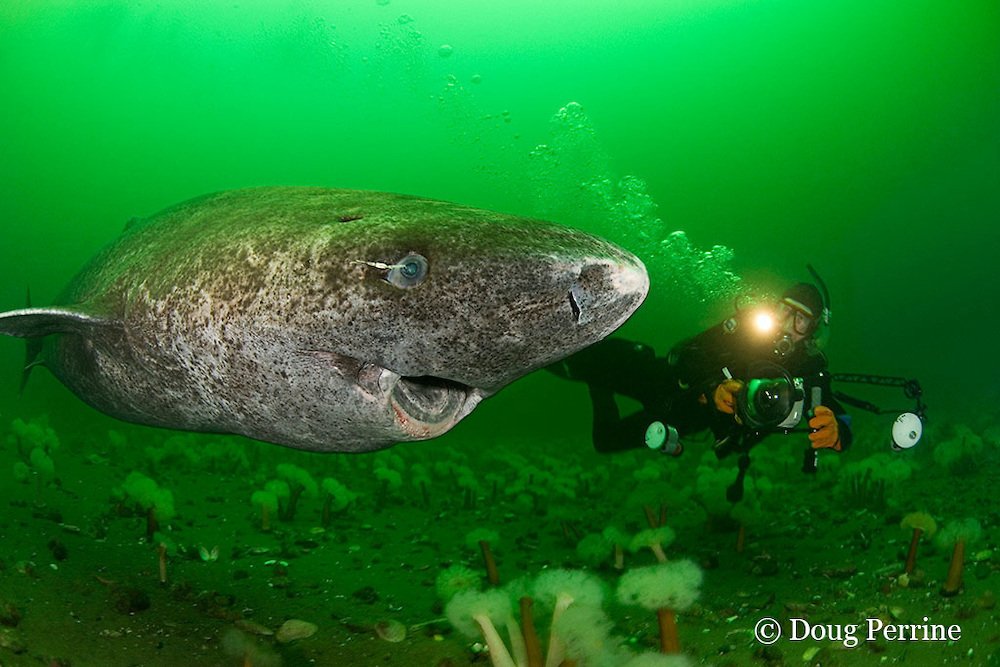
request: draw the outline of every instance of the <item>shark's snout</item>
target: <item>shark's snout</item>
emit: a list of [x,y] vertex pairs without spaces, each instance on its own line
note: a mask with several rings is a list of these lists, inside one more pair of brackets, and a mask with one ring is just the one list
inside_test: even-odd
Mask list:
[[618,324],[630,315],[645,297],[649,287],[648,275],[641,261],[632,256],[627,262],[605,260],[595,261],[583,265],[569,290],[567,297],[573,321],[578,325],[587,325],[597,321]]

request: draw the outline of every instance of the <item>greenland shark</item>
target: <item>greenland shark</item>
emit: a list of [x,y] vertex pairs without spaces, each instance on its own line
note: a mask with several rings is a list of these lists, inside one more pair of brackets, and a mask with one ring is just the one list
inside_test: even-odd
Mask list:
[[227,191],[193,199],[127,225],[121,237],[95,256],[71,282],[53,306],[0,312],[0,333],[28,339],[28,370],[42,364],[81,399],[102,412],[127,421],[182,430],[235,434],[299,449],[338,452],[362,452],[441,435],[467,416],[480,401],[522,376],[601,340],[624,323],[644,299],[650,283],[641,260],[605,240],[564,226],[404,195],[318,188],[277,187]]

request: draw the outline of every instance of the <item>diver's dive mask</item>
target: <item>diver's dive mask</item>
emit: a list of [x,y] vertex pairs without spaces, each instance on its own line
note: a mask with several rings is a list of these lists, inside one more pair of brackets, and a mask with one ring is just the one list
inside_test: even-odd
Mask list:
[[818,328],[819,322],[811,308],[789,297],[785,297],[778,304],[776,318],[782,325],[781,330],[782,334],[775,342],[774,352],[776,356],[783,357],[790,353],[798,343],[808,346],[812,343],[814,335]]
[[802,304],[791,298],[784,297],[778,305],[777,314],[779,321],[788,323],[785,326],[804,338],[810,335],[816,330],[817,323],[815,314],[809,307]]

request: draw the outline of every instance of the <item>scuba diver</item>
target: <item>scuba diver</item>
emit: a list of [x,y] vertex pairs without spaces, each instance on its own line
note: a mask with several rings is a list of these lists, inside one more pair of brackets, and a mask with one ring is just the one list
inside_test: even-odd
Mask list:
[[[827,449],[839,452],[851,446],[851,419],[832,393],[826,358],[818,345],[829,325],[829,300],[820,277],[809,267],[823,291],[808,283],[798,283],[786,290],[771,308],[740,308],[732,317],[675,346],[666,357],[658,357],[650,346],[621,339],[607,339],[548,368],[561,377],[587,383],[593,407],[593,445],[598,452],[614,452],[645,447],[675,456],[681,454],[685,437],[710,428],[715,438],[715,452],[720,459],[732,453],[740,454],[739,496],[750,448],[774,431],[792,432],[801,420],[809,424],[805,471],[815,471],[815,450]],[[635,399],[643,406],[638,413],[621,416],[615,394]],[[781,386],[793,387],[793,392],[780,392]],[[770,380],[786,378],[784,385]]]

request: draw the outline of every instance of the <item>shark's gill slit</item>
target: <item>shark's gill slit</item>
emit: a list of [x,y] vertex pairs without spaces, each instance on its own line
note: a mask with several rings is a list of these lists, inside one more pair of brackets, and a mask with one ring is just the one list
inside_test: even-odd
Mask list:
[[573,291],[571,289],[568,294],[568,298],[570,307],[572,311],[573,317],[574,322],[579,323],[580,319],[581,312],[581,308],[579,304]]

